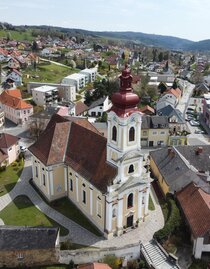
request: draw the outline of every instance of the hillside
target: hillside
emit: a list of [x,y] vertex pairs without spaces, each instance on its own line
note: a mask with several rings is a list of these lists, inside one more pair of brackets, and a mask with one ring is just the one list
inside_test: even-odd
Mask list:
[[6,25],[6,26],[2,23],[0,23],[3,29],[0,32],[0,37],[8,37],[12,39],[21,40],[34,40],[35,36],[42,33],[56,37],[59,37],[63,35],[72,36],[89,37],[98,38],[96,39],[105,38],[112,38],[131,41],[149,46],[160,47],[167,49],[178,50],[182,50],[203,51],[210,50],[210,40],[205,40],[196,42],[189,40],[181,38],[170,36],[159,35],[142,33],[143,32],[134,32],[130,31],[124,32],[111,32],[107,31],[103,32],[78,29],[67,28],[43,25],[39,26],[26,26],[28,25],[20,26]]

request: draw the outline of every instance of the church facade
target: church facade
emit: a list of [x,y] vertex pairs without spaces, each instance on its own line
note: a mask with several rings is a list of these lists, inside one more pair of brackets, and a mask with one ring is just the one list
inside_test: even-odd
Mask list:
[[112,101],[113,106],[108,113],[108,130],[107,139],[102,136],[86,119],[76,118],[64,118],[57,115],[53,116],[46,129],[39,138],[29,149],[32,154],[32,159],[33,181],[46,198],[50,201],[64,197],[68,197],[92,222],[105,236],[106,238],[110,238],[115,235],[121,235],[125,229],[138,225],[148,214],[148,210],[150,187],[150,183],[148,175],[143,166],[143,157],[141,151],[141,129],[142,115],[137,106],[139,99],[137,95],[133,93],[131,86],[132,78],[130,71],[127,67],[122,71],[120,78],[120,90],[112,95]]

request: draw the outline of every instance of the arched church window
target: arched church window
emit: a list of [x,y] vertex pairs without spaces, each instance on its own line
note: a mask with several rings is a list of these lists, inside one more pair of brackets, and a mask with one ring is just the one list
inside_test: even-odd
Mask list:
[[135,139],[135,131],[134,127],[131,127],[129,131],[129,141],[134,141]]
[[130,193],[127,200],[127,208],[129,208],[133,207],[133,193]]
[[132,163],[129,167],[128,174],[129,172],[129,174],[134,172],[134,165]]
[[115,141],[117,140],[117,130],[116,126],[113,126],[112,131],[112,140]]

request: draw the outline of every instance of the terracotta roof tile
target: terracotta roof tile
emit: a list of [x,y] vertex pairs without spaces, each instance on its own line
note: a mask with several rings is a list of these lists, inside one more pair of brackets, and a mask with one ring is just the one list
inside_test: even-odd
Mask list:
[[210,210],[209,206],[210,202],[210,194],[207,194],[193,183],[188,184],[183,190],[177,193],[177,198],[182,208],[186,218],[191,228],[193,234],[195,238],[204,236],[209,230],[210,232]]
[[110,269],[112,268],[108,265],[103,263],[88,263],[90,264],[86,264],[80,265],[79,264],[78,269]]
[[75,104],[76,115],[79,115],[88,110],[88,106],[83,103],[83,102],[80,101]]
[[14,95],[18,95],[18,90],[15,90],[14,94],[12,91],[14,90],[5,90],[0,96],[0,101],[1,103],[6,105],[14,109],[28,109],[32,108],[32,105],[29,104],[20,98]]
[[74,118],[70,121],[67,119],[55,114],[50,121],[46,129],[39,138],[29,149],[40,161],[46,165],[50,165],[63,162],[69,165],[77,172],[88,180],[97,188],[103,192],[106,192],[107,186],[114,178],[117,172],[116,168],[106,162],[106,140],[87,120],[83,119],[83,120]]
[[6,148],[8,148],[15,144],[19,139],[18,137],[5,133],[1,133],[0,136],[0,147],[1,149]]

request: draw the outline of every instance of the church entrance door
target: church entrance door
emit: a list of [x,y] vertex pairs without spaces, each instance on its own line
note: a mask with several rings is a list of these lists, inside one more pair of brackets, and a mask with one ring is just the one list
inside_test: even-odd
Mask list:
[[128,217],[127,218],[127,228],[130,227],[134,226],[133,225],[133,215],[132,215]]

